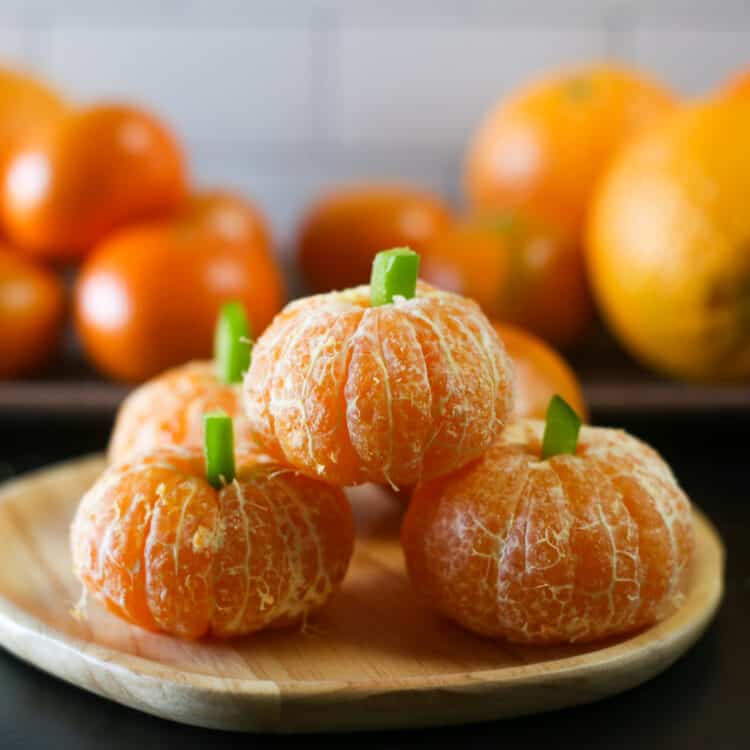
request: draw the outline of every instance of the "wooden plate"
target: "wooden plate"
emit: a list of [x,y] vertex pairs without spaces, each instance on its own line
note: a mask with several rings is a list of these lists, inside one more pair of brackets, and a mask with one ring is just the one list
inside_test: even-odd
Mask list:
[[717,534],[703,516],[696,513],[698,547],[684,606],[667,621],[633,636],[591,646],[529,648],[478,638],[418,606],[404,574],[397,534],[401,507],[390,494],[370,487],[352,492],[360,530],[357,552],[343,589],[305,631],[262,633],[232,642],[185,642],[132,628],[89,601],[88,618],[80,622],[70,614],[81,592],[72,574],[68,543],[68,526],[80,496],[104,466],[102,457],[90,457],[44,470],[6,485],[0,493],[0,643],[9,651],[48,672],[102,696],[149,713],[196,725],[251,731],[299,732],[423,726],[495,719],[585,703],[631,688],[664,670],[696,641],[717,609],[722,595],[723,549]]

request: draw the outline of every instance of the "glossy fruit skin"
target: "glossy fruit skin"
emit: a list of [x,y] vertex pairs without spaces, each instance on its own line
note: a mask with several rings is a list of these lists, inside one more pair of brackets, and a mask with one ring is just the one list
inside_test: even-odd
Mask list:
[[177,210],[185,196],[186,178],[183,155],[173,135],[152,115],[132,107],[109,105],[73,111],[37,140],[18,150],[10,161],[4,180],[2,201],[4,223],[11,239],[29,255],[45,259],[74,260],[82,257],[109,232],[129,223],[161,217]]
[[110,463],[118,463],[136,454],[174,446],[200,451],[203,444],[203,414],[221,410],[233,419],[235,449],[243,454],[256,448],[251,436],[241,401],[241,389],[239,384],[224,384],[217,379],[215,364],[212,360],[191,362],[165,372],[140,386],[128,395],[119,407],[109,444],[108,455]]
[[255,250],[260,254],[271,254],[273,242],[267,219],[255,205],[241,196],[228,190],[216,189],[196,191],[190,195],[177,218],[183,220],[187,225],[196,224],[214,233],[224,241],[241,245]]
[[681,603],[685,578],[695,546],[690,503],[663,460],[649,447],[621,431],[583,426],[576,456],[562,455],[540,461],[543,422],[526,419],[509,427],[478,461],[453,474],[416,487],[404,520],[401,537],[410,578],[425,601],[447,617],[480,634],[530,644],[585,642],[626,633],[665,618]]
[[40,81],[21,72],[5,68],[0,68],[0,174],[4,170],[13,153],[25,143],[36,138],[63,116],[67,109],[67,105],[59,95]]
[[235,298],[244,304],[254,335],[259,335],[283,305],[285,293],[281,272],[267,249],[262,244],[231,241],[204,225],[204,220],[177,216],[174,220],[134,226],[116,233],[101,244],[82,267],[75,290],[75,322],[86,352],[94,364],[106,374],[121,380],[142,381],[172,367],[194,359],[206,359],[211,355],[215,320],[222,302]]
[[494,327],[500,336],[507,352],[513,362],[515,370],[515,416],[519,419],[527,418],[544,419],[550,399],[556,394],[561,396],[576,412],[584,421],[588,421],[588,413],[581,386],[574,372],[561,355],[536,336],[524,330],[508,324],[495,323]]
[[588,261],[591,282],[604,317],[623,345],[642,362],[675,377],[698,380],[719,381],[750,376],[750,214],[746,207],[746,197],[750,192],[750,101],[736,98],[701,102],[679,112],[622,153],[603,182],[593,206],[589,230]]
[[17,377],[28,373],[44,363],[58,348],[65,316],[65,292],[62,282],[55,274],[20,257],[11,248],[0,248],[0,379]]
[[450,225],[453,219],[451,210],[442,199],[425,191],[395,185],[348,186],[330,192],[313,205],[303,220],[298,233],[297,258],[312,291],[321,292],[344,289],[369,282],[373,258],[378,251],[405,246],[419,252],[430,238]]
[[580,237],[593,189],[611,159],[626,142],[674,108],[674,97],[666,88],[637,72],[608,64],[596,64],[565,71],[532,82],[498,104],[483,120],[469,147],[465,170],[465,189],[470,205],[476,211],[522,209],[576,237]]
[[209,635],[229,637],[295,624],[323,605],[344,577],[353,550],[354,526],[351,508],[342,490],[302,476],[259,455],[237,455],[237,480],[217,491],[207,483],[201,452],[174,448],[150,451],[109,467],[82,499],[70,530],[74,570],[81,583],[114,614],[141,627],[191,639]]
[[423,477],[432,477],[449,471],[479,456],[501,431],[513,408],[512,368],[498,335],[474,302],[418,282],[416,297],[377,307],[370,307],[369,286],[300,299],[288,305],[256,343],[243,387],[245,410],[256,441],[270,455],[312,476],[341,485],[352,485],[370,481],[404,487]]
[[745,69],[738,72],[722,85],[719,90],[719,96],[736,97],[734,96],[745,97],[750,97],[750,70]]
[[592,317],[592,309],[584,260],[578,247],[565,236],[519,212],[508,212],[503,214],[472,216],[435,237],[424,249],[421,267],[421,277],[437,286],[474,299],[488,316],[499,321],[512,323],[527,329],[558,346],[572,345],[583,335]]

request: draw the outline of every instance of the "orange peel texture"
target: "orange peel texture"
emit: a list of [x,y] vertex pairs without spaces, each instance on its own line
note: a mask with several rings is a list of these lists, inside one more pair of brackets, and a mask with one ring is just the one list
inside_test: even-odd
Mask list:
[[494,328],[473,301],[418,282],[416,297],[371,308],[368,286],[301,299],[288,305],[257,341],[243,391],[246,414],[255,439],[269,454],[308,474],[344,486],[370,481],[404,486],[452,471],[484,453],[503,428],[513,405],[512,365]]
[[177,446],[201,450],[203,443],[203,414],[221,409],[234,420],[235,445],[238,451],[252,451],[255,447],[241,403],[241,390],[239,385],[226,385],[217,379],[213,361],[195,361],[167,371],[137,388],[124,400],[118,412],[108,451],[108,457],[111,462],[119,462],[136,453],[148,451],[158,447]]
[[291,471],[258,456],[248,455],[238,458],[236,479],[218,492],[205,481],[202,457],[196,452],[165,448],[110,467],[83,497],[72,525],[71,538],[75,573],[85,587],[111,611],[135,625],[191,639],[211,634],[221,637],[244,635],[265,628],[295,624],[323,605],[345,575],[353,549],[354,525],[351,510],[342,490]]
[[690,504],[664,461],[652,448],[621,431],[583,426],[576,456],[562,455],[543,461],[539,458],[544,423],[528,419],[511,426],[480,460],[452,475],[417,487],[403,523],[402,540],[410,577],[427,602],[449,618],[477,633],[532,644],[583,642],[620,634],[654,623],[673,611],[681,602],[684,577],[695,545]]

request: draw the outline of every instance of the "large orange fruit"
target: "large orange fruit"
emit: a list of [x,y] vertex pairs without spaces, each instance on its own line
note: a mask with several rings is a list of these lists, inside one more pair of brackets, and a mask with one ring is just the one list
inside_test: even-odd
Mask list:
[[342,489],[305,477],[253,454],[238,455],[236,480],[217,490],[207,482],[201,452],[161,448],[110,467],[82,498],[70,531],[75,573],[81,582],[115,614],[139,626],[192,639],[209,634],[225,637],[247,634],[268,627],[292,625],[323,605],[344,577],[353,549],[354,527],[351,509]]
[[423,190],[395,185],[371,185],[339,188],[325,195],[314,204],[302,221],[297,242],[298,259],[306,279],[312,289],[320,292],[351,287],[368,282],[374,256],[380,251],[388,248],[406,246],[419,252],[428,240],[451,223],[453,215],[446,203],[437,196]]
[[109,232],[131,222],[159,217],[177,209],[185,195],[185,168],[180,148],[173,135],[152,115],[130,106],[95,106],[71,112],[36,140],[27,143],[15,153],[8,165],[2,192],[3,213],[6,230],[13,241],[31,255],[52,259],[73,259],[81,257]]
[[405,486],[449,471],[479,456],[499,434],[512,411],[512,369],[498,335],[474,301],[419,283],[414,297],[372,307],[369,286],[300,299],[288,305],[256,343],[244,384],[245,409],[256,441],[272,456],[314,476],[345,486],[370,481]]
[[674,98],[666,88],[638,72],[610,64],[597,64],[572,69],[534,81],[500,102],[484,119],[470,145],[466,161],[465,188],[471,205],[478,210],[522,208],[570,233],[575,237],[579,236],[595,184],[617,151],[636,134],[673,109]]
[[65,312],[65,296],[63,284],[58,277],[49,270],[36,266],[9,248],[0,247],[0,378],[10,378],[25,374],[49,359],[57,350],[62,331]]
[[694,379],[719,380],[750,376],[750,212],[747,206],[750,184],[750,100],[735,98],[699,103],[677,113],[623,152],[601,186],[591,216],[588,257],[592,284],[605,318],[625,346],[646,363],[676,376]]
[[192,201],[182,212],[167,220],[145,223],[123,229],[107,238],[84,263],[75,290],[76,325],[86,352],[97,367],[113,377],[133,381],[145,380],[168,368],[196,359],[207,359],[211,354],[215,320],[222,303],[231,298],[240,301],[247,312],[253,335],[259,335],[283,305],[285,293],[281,272],[266,246],[264,223],[259,223],[252,231],[227,234],[223,220],[217,226],[211,217],[228,210],[224,203],[215,203],[210,211],[201,201],[199,211]]
[[30,140],[34,140],[63,115],[67,106],[60,96],[40,81],[23,73],[5,68],[0,68],[0,172],[2,172],[14,151]]
[[519,418],[544,418],[550,399],[555,395],[561,396],[585,422],[588,418],[588,413],[579,381],[570,366],[563,357],[543,341],[526,330],[507,324],[495,323],[495,328],[501,337],[507,353],[513,362],[515,370],[515,415]]
[[475,299],[489,317],[522,326],[558,346],[570,345],[582,335],[592,316],[592,307],[586,279],[585,264],[579,247],[559,232],[517,211],[494,215],[482,215],[471,217],[447,229],[428,242],[423,253],[421,272],[423,279],[437,286]]
[[678,606],[694,543],[690,504],[665,463],[653,449],[621,431],[583,426],[576,455],[557,455],[541,461],[542,421],[525,420],[510,426],[480,460],[453,474],[421,485],[415,490],[403,524],[402,539],[409,574],[418,592],[438,611],[477,633],[527,643],[556,643],[591,640],[624,633],[662,619]]

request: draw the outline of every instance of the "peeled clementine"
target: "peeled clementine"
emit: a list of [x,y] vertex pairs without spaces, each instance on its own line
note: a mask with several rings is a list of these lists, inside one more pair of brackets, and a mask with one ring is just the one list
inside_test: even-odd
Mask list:
[[468,218],[437,235],[425,245],[421,268],[422,278],[437,286],[469,297],[477,301],[489,317],[522,326],[556,345],[568,345],[580,338],[592,316],[592,307],[587,285],[584,261],[578,245],[548,225],[543,225],[520,212],[507,212],[495,215],[479,215]]
[[160,449],[111,466],[82,498],[70,531],[75,573],[84,586],[111,611],[135,625],[192,639],[209,634],[224,637],[243,635],[265,628],[295,624],[323,605],[344,577],[353,549],[354,527],[351,509],[341,489],[305,477],[253,454],[238,456],[236,480],[217,491],[206,481],[204,463],[200,451]]
[[24,144],[9,161],[2,192],[2,204],[5,227],[12,240],[29,254],[41,258],[70,260],[82,257],[109,232],[128,223],[158,217],[176,210],[184,198],[186,177],[182,153],[173,135],[152,115],[132,107],[105,105],[71,112],[37,139]]
[[470,145],[466,161],[465,188],[472,208],[480,210],[524,209],[577,238],[580,234],[594,187],[616,152],[635,135],[673,109],[674,97],[665,87],[636,71],[610,64],[594,64],[560,72],[532,82],[503,100],[485,117]]
[[254,446],[241,403],[241,392],[239,384],[226,384],[217,379],[214,361],[194,361],[167,371],[139,387],[127,396],[119,408],[109,445],[108,456],[111,462],[120,462],[132,455],[164,447],[176,446],[200,450],[203,443],[203,414],[221,410],[233,419],[235,444],[240,452],[251,450]]
[[591,280],[602,311],[615,334],[634,355],[655,368],[679,377],[704,380],[723,380],[750,376],[750,213],[747,209],[750,181],[750,101],[737,97],[698,103],[675,114],[626,149],[616,161],[599,190],[590,218],[588,258]]
[[540,339],[526,331],[511,325],[496,323],[495,327],[515,368],[515,415],[519,418],[544,418],[550,399],[557,394],[565,400],[583,420],[588,420],[588,413],[579,381],[571,368],[561,355]]
[[372,185],[340,188],[327,194],[314,204],[305,217],[299,231],[297,251],[298,259],[306,279],[315,292],[349,288],[368,281],[374,256],[382,249],[405,246],[419,252],[428,240],[452,222],[451,210],[441,198],[426,191],[395,185]]
[[513,403],[511,366],[498,336],[475,302],[419,282],[415,297],[372,307],[368,286],[296,300],[288,305],[256,343],[244,386],[244,405],[255,439],[269,454],[306,473],[344,486],[371,481],[403,486],[450,471],[479,456],[492,443],[508,419]]
[[654,623],[671,613],[682,599],[684,580],[695,545],[690,504],[663,460],[651,448],[621,431],[583,426],[576,455],[563,454],[541,461],[542,421],[524,420],[508,428],[480,460],[453,474],[416,487],[401,530],[409,577],[424,600],[445,616],[480,634],[533,644],[583,642],[620,634]]
[[215,216],[213,209],[207,214],[189,205],[184,211],[167,220],[134,225],[112,235],[99,245],[82,267],[75,290],[76,325],[87,354],[96,366],[113,377],[133,381],[145,380],[168,368],[196,359],[207,359],[211,354],[215,320],[222,303],[229,299],[240,301],[247,312],[253,335],[259,335],[283,305],[285,290],[280,270],[268,250],[260,224],[244,238],[218,230],[207,216]]
[[65,312],[65,295],[62,282],[55,274],[20,257],[9,248],[0,248],[0,378],[10,378],[25,374],[49,359],[57,350],[62,331]]

